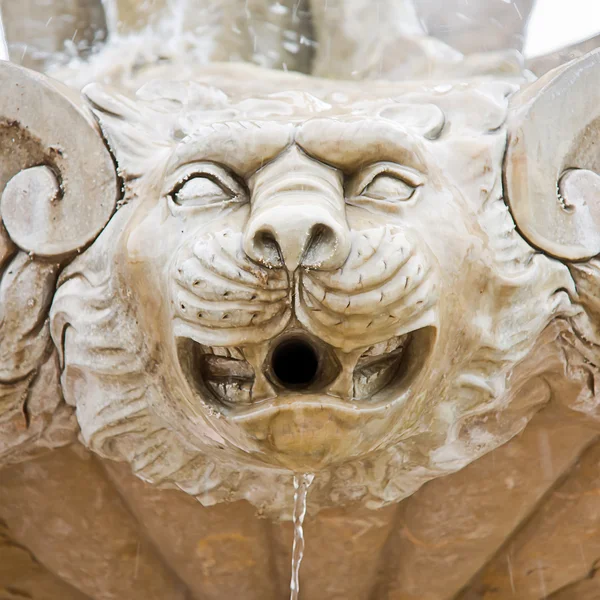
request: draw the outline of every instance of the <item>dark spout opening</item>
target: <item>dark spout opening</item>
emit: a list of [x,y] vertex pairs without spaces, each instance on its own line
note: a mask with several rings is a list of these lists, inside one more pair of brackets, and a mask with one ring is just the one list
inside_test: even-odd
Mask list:
[[295,389],[307,387],[313,382],[319,370],[319,356],[317,351],[309,341],[302,338],[296,337],[284,340],[274,349],[271,358],[271,368],[272,372],[283,387],[291,388]]

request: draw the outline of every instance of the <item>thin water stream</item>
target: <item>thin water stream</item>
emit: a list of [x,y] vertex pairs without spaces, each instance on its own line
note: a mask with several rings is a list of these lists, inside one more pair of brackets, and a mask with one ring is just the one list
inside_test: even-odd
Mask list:
[[2,18],[1,6],[2,2],[0,0],[0,60],[4,60],[9,61],[9,55],[7,43]]
[[299,596],[299,572],[304,553],[305,544],[303,526],[306,510],[308,490],[314,479],[314,474],[309,473],[299,475],[295,474],[293,479],[294,491],[294,500],[293,519],[294,533],[292,553],[290,593],[290,600],[298,600]]

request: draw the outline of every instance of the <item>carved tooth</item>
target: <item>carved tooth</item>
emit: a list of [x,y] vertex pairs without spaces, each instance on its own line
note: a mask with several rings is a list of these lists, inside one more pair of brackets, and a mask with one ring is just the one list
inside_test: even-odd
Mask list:
[[408,335],[398,336],[389,340],[387,344],[386,353],[389,353],[394,351],[405,346],[405,345],[408,338]]
[[247,404],[251,402],[251,382],[246,382],[238,380],[220,381],[213,381],[209,380],[208,382],[209,386],[213,389],[219,398],[228,402],[238,404]]
[[238,377],[250,380],[254,378],[254,371],[251,365],[246,361],[233,359],[225,356],[206,355],[204,362],[205,367],[210,375],[214,377]]
[[388,344],[385,342],[380,342],[370,347],[363,355],[364,356],[376,356],[384,353]]
[[227,348],[223,347],[212,347],[208,348],[212,351],[210,352],[216,356],[225,357],[229,357],[229,353]]
[[382,363],[375,363],[362,368],[354,375],[353,390],[353,400],[364,400],[368,399],[383,388],[392,378],[397,366],[397,362],[393,360],[389,360]]
[[406,334],[402,336],[397,336],[386,341],[377,343],[367,349],[362,355],[362,357],[381,356],[385,354],[388,354],[404,346],[408,337]]
[[245,360],[245,358],[242,352],[239,348],[235,347],[230,347],[232,348],[228,348],[231,358],[232,358],[240,360]]

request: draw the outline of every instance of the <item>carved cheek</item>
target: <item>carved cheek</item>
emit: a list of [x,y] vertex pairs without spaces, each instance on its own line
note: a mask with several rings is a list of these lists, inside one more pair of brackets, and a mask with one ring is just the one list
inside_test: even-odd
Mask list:
[[[156,206],[144,216],[138,219],[134,217],[134,221],[130,226],[130,230],[126,242],[126,253],[128,262],[133,263],[145,262],[166,255],[177,238],[173,220],[168,218],[163,207]],[[182,237],[180,232],[179,239]]]
[[433,312],[437,299],[436,278],[427,256],[421,252],[418,240],[409,239],[403,230],[389,226],[354,233],[352,254],[343,268],[333,272],[308,272],[301,277],[296,296],[297,316],[302,323],[317,336],[331,344],[347,351],[383,341],[393,335],[402,335],[416,329],[432,324]]
[[401,219],[387,213],[371,212],[362,207],[353,206],[349,204],[346,207],[346,218],[350,229],[354,234],[361,231],[384,227],[389,224],[401,222]]
[[206,233],[190,245],[184,245],[177,254],[170,274],[173,314],[176,334],[206,345],[239,345],[250,340],[259,342],[277,335],[285,326],[290,316],[289,295],[289,285],[286,272],[282,270],[269,270],[247,260],[241,248],[241,232],[228,229],[212,234]]
[[465,272],[465,262],[470,262],[474,255],[480,254],[483,243],[475,207],[450,185],[442,182],[439,189],[435,189],[431,186],[422,197],[420,203],[414,207],[410,214],[404,221],[430,251],[430,258],[437,263],[441,272],[445,274]]

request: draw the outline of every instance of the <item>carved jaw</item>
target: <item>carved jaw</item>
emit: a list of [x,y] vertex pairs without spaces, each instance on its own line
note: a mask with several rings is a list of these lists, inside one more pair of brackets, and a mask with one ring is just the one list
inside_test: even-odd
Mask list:
[[309,333],[294,322],[277,336],[259,345],[241,347],[204,346],[187,337],[178,339],[178,355],[183,373],[200,402],[212,406],[232,424],[242,429],[256,445],[265,450],[270,462],[294,469],[317,469],[367,453],[382,439],[381,422],[394,408],[410,399],[411,385],[426,367],[434,346],[435,327],[427,326],[351,352],[343,352]]
[[[260,348],[204,346],[189,339],[180,341],[179,346],[185,372],[193,387],[207,396],[206,400],[228,415],[246,414],[275,399],[288,395],[307,396],[324,391],[327,395],[351,403],[358,408],[386,401],[386,391],[391,387],[397,389],[399,381],[410,380],[419,366],[412,364],[411,357],[415,351],[413,345],[428,345],[426,329],[404,334],[351,353],[344,353],[315,338],[301,328],[290,328]],[[263,360],[257,361],[255,356],[260,356]]]

